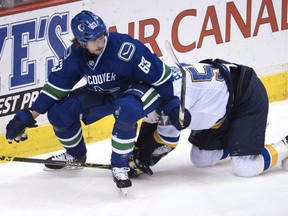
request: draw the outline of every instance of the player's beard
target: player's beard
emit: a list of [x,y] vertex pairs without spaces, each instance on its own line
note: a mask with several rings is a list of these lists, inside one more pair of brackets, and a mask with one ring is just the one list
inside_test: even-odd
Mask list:
[[101,53],[102,55],[102,53],[104,49],[104,47],[103,46],[102,48],[95,50],[91,52],[92,51],[89,51],[91,54],[99,56]]

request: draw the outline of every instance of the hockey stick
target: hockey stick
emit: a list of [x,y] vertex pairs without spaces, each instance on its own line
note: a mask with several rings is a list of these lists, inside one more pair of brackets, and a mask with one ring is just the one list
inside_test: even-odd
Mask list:
[[79,167],[97,168],[104,169],[111,169],[111,165],[107,164],[103,164],[87,163],[73,162],[57,161],[53,161],[45,159],[28,158],[20,157],[4,156],[0,156],[0,161],[11,162],[24,162],[33,163],[46,164],[60,166]]
[[180,63],[179,62],[175,54],[169,41],[166,40],[165,42],[165,46],[168,53],[171,58],[180,70],[180,71],[182,75],[181,92],[181,99],[180,97],[181,102],[179,112],[179,120],[182,127],[184,127],[184,120],[185,108],[185,104],[186,86],[186,73],[184,69]]

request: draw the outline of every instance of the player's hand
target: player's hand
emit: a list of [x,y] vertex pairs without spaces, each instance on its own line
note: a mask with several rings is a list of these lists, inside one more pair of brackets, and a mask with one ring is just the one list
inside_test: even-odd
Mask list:
[[180,108],[179,107],[175,107],[173,110],[172,109],[168,115],[170,123],[179,131],[184,129],[187,128],[190,124],[191,120],[191,116],[190,112],[186,109],[185,108],[184,120],[183,124],[179,118],[179,112]]
[[28,138],[26,133],[24,133],[27,127],[28,128],[37,127],[36,122],[33,117],[30,110],[28,109],[22,109],[17,112],[12,120],[10,120],[6,127],[6,138],[8,142],[8,143],[12,143],[13,139],[14,140],[17,142],[23,141],[27,139]]
[[[18,143],[21,141],[24,141],[28,139],[28,136],[25,132],[24,130],[23,133],[20,134],[14,138],[14,141]],[[12,144],[13,140],[11,139],[7,139],[8,143],[11,144]]]
[[174,97],[174,98],[165,104],[164,105],[164,114],[168,115],[170,123],[178,130],[182,130],[186,128],[190,125],[191,120],[191,116],[190,112],[186,109],[185,110],[184,118],[184,122],[182,123],[179,118],[180,102],[179,98],[178,97]]

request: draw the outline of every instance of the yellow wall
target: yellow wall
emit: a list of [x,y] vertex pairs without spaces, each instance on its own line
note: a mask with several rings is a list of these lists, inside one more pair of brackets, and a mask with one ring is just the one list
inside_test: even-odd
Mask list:
[[278,101],[287,99],[288,91],[287,87],[288,75],[287,77],[288,72],[282,72],[284,73],[280,73],[263,77],[261,77],[261,79],[268,93],[269,101],[270,102]]
[[[58,150],[63,149],[54,135],[53,129],[52,129],[51,125],[45,125],[35,128],[26,130],[29,139],[23,142],[8,144],[5,138],[5,134],[0,136],[0,156],[19,156],[26,157],[50,152]],[[83,136],[86,143],[90,143],[100,141],[111,137],[112,129],[114,122],[113,116],[111,115],[104,118],[97,122],[87,126],[83,125]]]

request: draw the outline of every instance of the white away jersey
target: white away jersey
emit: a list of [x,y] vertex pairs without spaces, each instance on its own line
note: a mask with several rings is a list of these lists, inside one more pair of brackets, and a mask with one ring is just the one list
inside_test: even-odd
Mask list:
[[[188,128],[194,130],[199,130],[212,128],[214,126],[220,121],[222,120],[226,113],[226,107],[228,102],[229,94],[228,89],[223,76],[220,73],[218,69],[211,65],[200,63],[192,63],[190,64],[182,64],[186,72],[186,89],[185,106],[190,112],[192,117],[191,122]],[[175,93],[180,99],[181,91],[181,82],[182,78],[179,69],[176,67],[171,67],[175,79],[174,84],[174,89]]]

